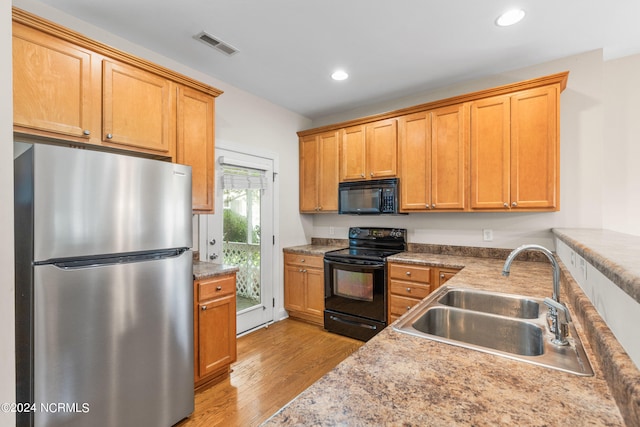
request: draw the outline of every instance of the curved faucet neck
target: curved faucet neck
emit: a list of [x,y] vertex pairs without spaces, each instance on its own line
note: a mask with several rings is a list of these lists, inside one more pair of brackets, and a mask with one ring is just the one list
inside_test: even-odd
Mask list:
[[552,252],[543,246],[532,244],[526,244],[515,249],[510,253],[505,262],[502,273],[505,276],[509,276],[511,264],[516,257],[522,252],[526,250],[531,250],[541,252],[547,257],[552,265],[553,271],[553,300],[559,303],[560,289],[560,271],[559,266]]

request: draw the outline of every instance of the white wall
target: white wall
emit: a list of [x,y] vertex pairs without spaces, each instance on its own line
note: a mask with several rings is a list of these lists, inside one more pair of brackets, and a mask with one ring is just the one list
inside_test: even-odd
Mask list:
[[606,62],[604,67],[605,83],[605,99],[606,103],[605,122],[606,130],[603,137],[603,144],[605,148],[603,201],[604,205],[604,228],[640,236],[640,170],[638,163],[640,156],[640,102],[640,54]]
[[[315,120],[313,127],[410,106],[501,85],[570,70],[567,87],[561,96],[561,170],[560,211],[551,213],[416,213],[401,217],[384,217],[362,218],[330,214],[313,216],[312,236],[326,236],[345,237],[348,226],[367,225],[406,227],[409,232],[409,241],[413,242],[491,247],[513,248],[525,243],[537,243],[554,249],[554,240],[550,229],[554,227],[583,227],[602,228],[602,174],[603,94],[602,81],[603,67],[602,52],[598,50],[469,82],[428,93],[409,97]],[[482,229],[493,229],[494,240],[489,242],[482,241]]]
[[[13,225],[13,176],[12,87],[11,22],[11,2],[0,2],[0,65],[0,112],[0,243],[0,310],[0,366],[0,403],[15,402],[15,374],[14,307],[14,276]],[[15,421],[13,414],[0,410],[0,425],[5,426],[14,425]]]

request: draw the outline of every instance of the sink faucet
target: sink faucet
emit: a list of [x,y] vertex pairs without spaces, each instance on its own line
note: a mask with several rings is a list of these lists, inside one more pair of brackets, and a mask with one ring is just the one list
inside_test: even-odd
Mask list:
[[[552,298],[545,298],[544,302],[549,308],[547,318],[551,332],[555,333],[555,338],[551,341],[557,345],[567,345],[568,325],[571,320],[567,307],[560,302],[560,271],[559,266],[551,251],[541,245],[528,244],[519,247],[513,250],[506,259],[501,275],[508,277],[510,273],[511,264],[518,254],[526,250],[532,250],[541,252],[546,255],[553,267],[553,293]],[[562,316],[557,315],[560,312]]]

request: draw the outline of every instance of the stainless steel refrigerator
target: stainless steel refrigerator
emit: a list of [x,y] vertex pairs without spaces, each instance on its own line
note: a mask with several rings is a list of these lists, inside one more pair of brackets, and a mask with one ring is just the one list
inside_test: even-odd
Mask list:
[[170,426],[192,413],[194,407],[193,376],[193,311],[191,174],[190,167],[154,160],[100,152],[39,144],[35,144],[15,159],[16,337],[17,402],[21,404],[18,425],[54,426]]

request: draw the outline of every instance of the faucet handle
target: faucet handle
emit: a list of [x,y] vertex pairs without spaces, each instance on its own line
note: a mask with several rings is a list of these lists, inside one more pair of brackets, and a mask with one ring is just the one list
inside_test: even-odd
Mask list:
[[565,321],[561,323],[567,323],[571,322],[571,317],[568,309],[565,305],[550,298],[546,297],[543,302],[551,309],[555,309],[556,313],[561,313]]
[[570,344],[567,338],[569,335],[569,323],[571,319],[568,309],[565,305],[548,297],[544,299],[544,304],[548,306],[550,310],[547,319],[549,323],[549,328],[552,333],[554,333],[555,337],[551,342],[556,345],[563,346]]

